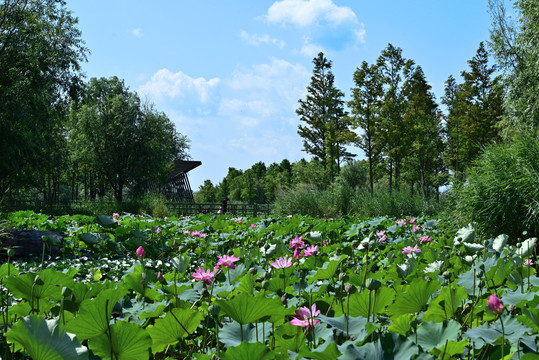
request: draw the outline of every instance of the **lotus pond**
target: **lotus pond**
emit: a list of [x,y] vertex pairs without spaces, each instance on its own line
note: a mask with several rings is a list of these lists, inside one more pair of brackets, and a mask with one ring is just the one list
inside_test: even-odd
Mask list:
[[[0,270],[1,305],[0,354],[3,359],[218,359],[538,359],[539,279],[536,275],[536,239],[509,239],[503,235],[490,239],[480,238],[472,224],[455,233],[449,233],[440,220],[427,218],[317,219],[295,215],[286,217],[235,218],[228,215],[203,215],[191,217],[162,219],[138,215],[65,216],[53,218],[27,211],[5,214],[11,226],[17,229],[50,230],[65,234],[63,241],[51,236],[44,238],[44,252],[25,259],[12,258],[13,250],[3,249],[5,261]],[[49,247],[55,245],[61,249],[52,256]]]

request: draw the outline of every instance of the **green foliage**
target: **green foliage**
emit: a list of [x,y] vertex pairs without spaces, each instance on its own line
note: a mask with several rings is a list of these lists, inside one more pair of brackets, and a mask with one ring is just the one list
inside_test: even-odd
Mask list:
[[67,117],[67,102],[70,96],[75,95],[79,86],[80,64],[86,60],[87,50],[81,37],[81,33],[77,26],[77,20],[65,6],[65,3],[54,0],[32,0],[28,1],[3,1],[0,5],[0,69],[0,143],[0,194],[4,194],[8,189],[12,191],[33,187],[37,188],[45,197],[52,198],[57,196],[57,185],[66,162],[64,125]]
[[397,217],[405,216],[432,215],[440,213],[443,205],[435,199],[426,199],[419,194],[411,195],[407,190],[397,191],[378,190],[371,194],[366,190],[358,191],[341,184],[336,184],[327,190],[320,190],[312,186],[302,185],[283,190],[277,197],[274,206],[274,212],[281,215],[292,214],[298,214],[314,216],[326,216],[335,217],[345,215],[372,217],[387,215]]
[[29,315],[17,321],[6,335],[7,339],[21,347],[30,355],[32,359],[39,360],[85,359],[88,359],[88,349],[80,344],[73,334],[66,333],[65,329],[61,325],[57,319],[46,320],[41,316],[33,315]]
[[536,139],[526,136],[522,136],[514,140],[514,144],[506,145],[495,144],[486,148],[483,154],[467,175],[467,182],[454,189],[457,198],[456,211],[461,217],[463,223],[477,222],[479,229],[489,236],[500,234],[507,234],[513,243],[523,236],[523,232],[527,231],[528,236],[539,236],[539,143]]
[[350,129],[351,121],[344,109],[343,92],[335,87],[334,75],[331,71],[332,64],[321,51],[313,60],[314,68],[310,84],[307,88],[307,98],[299,100],[300,106],[296,111],[302,123],[298,128],[298,133],[303,139],[303,151],[313,156],[322,162],[323,168],[329,172],[331,180],[336,175],[341,158],[346,157],[345,145],[355,139],[355,135]]

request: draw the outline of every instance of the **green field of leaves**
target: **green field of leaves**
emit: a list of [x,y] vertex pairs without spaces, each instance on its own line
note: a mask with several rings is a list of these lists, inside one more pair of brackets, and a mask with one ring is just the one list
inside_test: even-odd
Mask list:
[[[31,212],[7,213],[9,224],[15,229],[52,230],[66,235],[62,241],[51,236],[44,238],[44,253],[23,259],[12,258],[14,252],[4,248],[6,262],[0,267],[1,303],[0,355],[5,359],[142,359],[440,359],[536,359],[539,355],[537,336],[539,329],[539,279],[536,275],[536,239],[511,239],[503,235],[490,239],[480,238],[472,224],[451,234],[441,220],[428,218],[318,219],[303,216],[238,218],[227,215],[203,215],[191,217],[162,219],[138,215],[63,216],[54,218]],[[57,255],[50,255],[52,245],[61,248]]]

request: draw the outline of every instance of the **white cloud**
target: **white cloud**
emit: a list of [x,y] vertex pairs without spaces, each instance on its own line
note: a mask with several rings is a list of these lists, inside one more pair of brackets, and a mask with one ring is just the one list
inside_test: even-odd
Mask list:
[[324,48],[318,45],[307,42],[305,42],[300,51],[303,54],[309,57],[313,58],[317,56],[320,52],[325,52]]
[[208,102],[213,92],[220,82],[220,78],[213,78],[207,81],[204,77],[193,78],[185,74],[181,71],[174,73],[167,69],[162,69],[157,71],[147,83],[138,88],[138,92],[155,101],[161,100],[165,98],[173,99],[182,98],[195,99],[202,103]]
[[278,109],[290,104],[297,105],[297,101],[304,93],[309,81],[311,74],[302,64],[292,64],[284,60],[273,58],[269,64],[262,64],[254,65],[249,69],[243,69],[234,71],[231,79],[227,81],[227,86],[244,94],[249,94],[250,98],[261,99],[268,99],[278,104],[272,104]]
[[297,25],[301,27],[306,27],[324,21],[334,25],[345,23],[357,23],[357,18],[355,14],[349,7],[343,6],[338,6],[330,0],[283,0],[275,2],[271,5],[265,18],[272,23],[289,23]]
[[280,48],[286,47],[286,42],[280,39],[272,38],[268,35],[261,36],[257,34],[248,34],[246,31],[242,30],[240,34],[241,39],[245,41],[249,45],[259,46],[261,44],[265,44],[274,45]]
[[357,40],[362,43],[366,43],[366,39],[365,41],[366,35],[366,31],[363,23],[362,23],[360,28],[355,30],[354,31],[356,35]]
[[142,38],[144,35],[141,28],[135,28],[137,29],[133,29],[132,32],[133,35],[138,38]]

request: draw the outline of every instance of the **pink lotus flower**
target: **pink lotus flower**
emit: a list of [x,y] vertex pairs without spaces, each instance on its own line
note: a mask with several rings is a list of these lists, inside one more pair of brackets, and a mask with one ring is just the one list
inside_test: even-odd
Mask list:
[[496,294],[492,294],[487,301],[487,305],[490,310],[495,314],[499,314],[503,312],[503,310],[504,306],[502,301],[498,298]]
[[212,285],[212,279],[214,275],[214,272],[207,271],[202,268],[204,267],[201,267],[195,271],[196,272],[191,275],[195,280],[199,280],[203,281],[207,285]]
[[189,230],[185,230],[184,232],[183,230],[183,234],[188,235],[190,234],[190,231]]
[[394,222],[398,225],[405,225],[406,223],[406,221],[402,219],[398,220],[397,220]]
[[410,220],[409,218],[408,224],[413,224],[417,221],[416,220],[415,218],[411,218]]
[[292,218],[293,216],[294,215],[291,214],[287,215],[287,218]]
[[328,246],[328,244],[324,239],[322,242],[323,247],[324,246]]
[[161,235],[162,231],[160,227],[159,226],[156,230],[156,234],[158,235]]
[[257,227],[257,225],[255,224],[251,224],[250,227],[252,229]]
[[314,325],[315,325],[320,321],[317,319],[313,319],[320,314],[320,310],[316,310],[316,305],[314,302],[310,309],[307,307],[302,307],[298,310],[296,310],[294,318],[290,322],[291,325],[306,327],[306,332],[313,329]]
[[421,227],[417,225],[413,225],[412,229],[411,230],[415,232],[415,231],[423,229]]
[[270,263],[271,266],[277,269],[283,268],[287,268],[291,266],[292,264],[292,257],[289,258],[285,257],[281,257],[274,262]]
[[301,252],[302,251],[298,249],[294,249],[293,255],[294,259],[298,260],[302,257]]
[[299,237],[297,236],[291,240],[289,244],[289,248],[292,249],[302,249],[305,247],[305,243],[303,242],[302,237]]
[[534,265],[533,260],[532,258],[528,258],[524,260],[524,266],[532,266]]
[[165,221],[169,218],[165,216],[164,219]]
[[318,250],[318,246],[316,245],[315,245],[307,247],[304,251],[304,256],[306,257],[311,256],[316,253],[317,254],[319,254]]
[[119,216],[119,213],[113,213],[112,217],[115,221],[118,220]]
[[383,230],[378,232],[375,234],[379,237],[378,242],[383,242],[387,240],[385,239],[387,239],[385,234],[386,232],[387,231]]
[[139,258],[144,258],[146,254],[145,249],[141,246],[140,246],[136,249],[136,253]]
[[231,269],[235,269],[234,261],[235,262],[241,260],[233,255],[232,256],[224,255],[222,256],[218,256],[219,259],[216,265],[218,266],[222,266],[226,268],[230,267]]
[[408,246],[404,248],[403,247],[402,254],[411,254],[412,252],[417,253],[421,253],[422,251],[417,246],[417,244],[416,244],[413,249],[411,246]]
[[422,244],[426,242],[430,242],[433,240],[427,235],[419,237],[420,244]]

